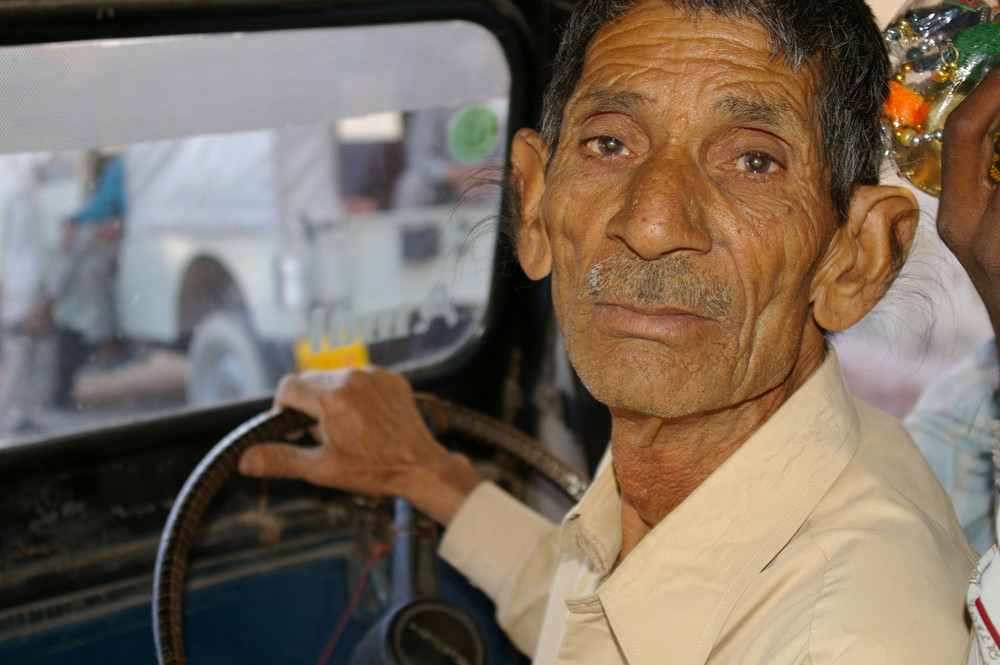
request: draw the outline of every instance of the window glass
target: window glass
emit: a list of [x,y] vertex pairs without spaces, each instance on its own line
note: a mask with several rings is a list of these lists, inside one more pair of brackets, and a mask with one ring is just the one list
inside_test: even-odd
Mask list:
[[154,411],[204,405],[268,393],[285,371],[376,363],[406,369],[440,362],[474,337],[489,300],[499,192],[495,185],[506,145],[510,76],[502,49],[488,31],[472,23],[456,22],[96,41],[0,48],[0,439],[6,443],[135,418]]

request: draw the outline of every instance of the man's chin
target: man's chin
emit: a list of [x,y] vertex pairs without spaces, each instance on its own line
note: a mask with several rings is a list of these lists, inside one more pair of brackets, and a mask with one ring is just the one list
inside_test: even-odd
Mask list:
[[718,407],[716,395],[706,393],[705,384],[699,379],[699,375],[687,373],[681,377],[672,372],[654,372],[648,366],[638,369],[622,363],[613,371],[598,371],[593,377],[587,372],[579,372],[582,381],[593,396],[617,415],[643,417],[655,417],[665,419],[678,419]]

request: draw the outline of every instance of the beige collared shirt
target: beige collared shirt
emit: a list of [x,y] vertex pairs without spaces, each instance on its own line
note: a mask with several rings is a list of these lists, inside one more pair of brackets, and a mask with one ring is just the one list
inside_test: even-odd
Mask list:
[[612,569],[621,544],[620,505],[615,478],[606,462],[585,498],[567,515],[560,529],[518,503],[491,484],[483,484],[471,495],[445,534],[440,553],[496,601],[501,625],[538,664],[751,664],[833,663],[935,665],[965,662],[969,640],[963,601],[974,558],[946,495],[900,423],[849,396],[833,351],[815,374],[728,460],[644,538],[620,566]]

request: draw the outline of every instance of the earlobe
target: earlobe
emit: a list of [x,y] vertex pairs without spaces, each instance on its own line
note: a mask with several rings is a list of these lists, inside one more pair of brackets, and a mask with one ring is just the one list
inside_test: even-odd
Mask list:
[[548,151],[547,145],[535,131],[523,128],[515,135],[511,149],[512,179],[511,186],[518,188],[520,208],[519,221],[517,231],[517,255],[522,268],[529,278],[537,280],[547,277],[552,267],[551,247],[548,229],[541,214],[541,204],[544,191]]
[[813,281],[811,295],[814,319],[822,329],[839,332],[853,325],[866,315],[885,294],[898,274],[913,242],[918,220],[918,206],[912,193],[903,187],[887,186],[857,186],[853,194],[847,220],[837,230]]

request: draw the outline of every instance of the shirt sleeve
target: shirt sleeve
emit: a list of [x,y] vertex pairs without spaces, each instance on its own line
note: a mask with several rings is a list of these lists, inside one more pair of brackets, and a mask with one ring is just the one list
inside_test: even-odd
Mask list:
[[558,535],[559,527],[490,482],[480,484],[466,500],[445,532],[440,545],[440,555],[486,594],[496,605],[498,623],[515,645],[524,653],[532,655],[536,649],[549,594],[559,561]]
[[992,515],[994,475],[992,444],[997,432],[997,411],[995,395],[999,374],[995,340],[991,340],[926,391],[904,423],[950,497],[963,528],[972,545],[981,553],[989,548],[995,540]]

